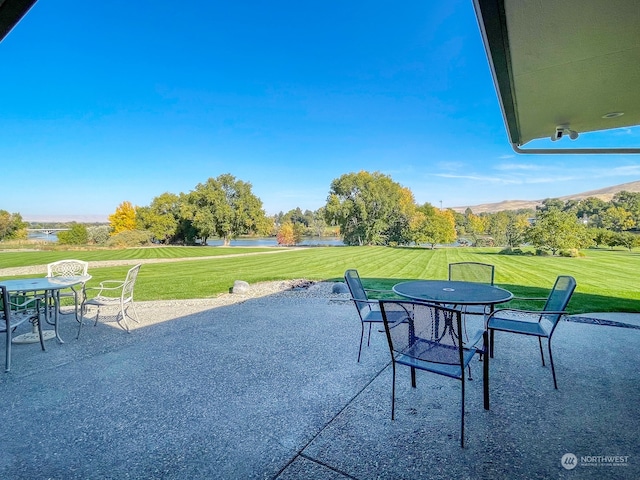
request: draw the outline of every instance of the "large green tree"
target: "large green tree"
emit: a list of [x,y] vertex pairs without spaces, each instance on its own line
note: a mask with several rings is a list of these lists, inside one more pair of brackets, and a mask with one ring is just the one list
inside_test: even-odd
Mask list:
[[167,244],[174,240],[178,234],[180,222],[180,206],[181,202],[179,196],[171,193],[165,192],[152,200],[150,206],[146,207],[138,207],[136,211],[136,220],[138,228],[146,230],[150,232],[155,240]]
[[411,196],[410,192],[394,181],[390,177],[379,172],[372,172],[361,171],[344,175],[332,181],[325,209],[326,220],[329,224],[339,225],[343,238],[344,243],[348,245],[380,245],[389,243],[392,230],[397,230],[398,224],[409,224],[406,217],[407,195]]
[[259,234],[268,234],[271,226],[262,207],[262,201],[251,192],[252,184],[238,180],[230,174],[224,174],[214,178],[210,178],[204,183],[198,184],[193,191],[186,195],[186,202],[182,207],[182,216],[190,222],[204,245],[210,237],[217,236],[224,240],[224,245],[229,245],[231,240],[241,235],[254,233]]
[[536,218],[535,224],[530,227],[527,232],[527,239],[536,247],[545,250],[550,250],[553,255],[564,249],[585,248],[592,244],[592,240],[588,231],[584,224],[578,221],[577,217],[573,213],[562,211],[554,207],[545,210],[539,211]]

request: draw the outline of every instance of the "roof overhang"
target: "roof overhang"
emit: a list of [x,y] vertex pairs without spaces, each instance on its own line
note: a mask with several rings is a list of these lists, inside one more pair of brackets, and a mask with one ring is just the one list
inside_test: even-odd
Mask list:
[[35,4],[36,0],[0,0],[0,41],[2,41],[13,28],[34,4]]
[[514,150],[520,153],[640,153],[640,148],[522,149],[523,145],[533,140],[565,136],[575,137],[579,134],[640,125],[640,0],[474,0],[474,5],[509,138]]

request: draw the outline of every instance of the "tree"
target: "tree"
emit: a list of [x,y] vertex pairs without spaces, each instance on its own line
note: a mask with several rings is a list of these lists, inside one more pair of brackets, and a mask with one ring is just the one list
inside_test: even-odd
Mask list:
[[436,244],[444,244],[453,243],[456,239],[455,217],[451,210],[441,210],[437,209],[427,202],[417,209],[415,214],[412,218],[410,224],[410,236],[413,242],[417,244],[428,243],[433,250]]
[[598,227],[602,227],[599,219],[602,212],[608,208],[609,204],[603,200],[597,197],[587,197],[579,202],[576,212],[576,216],[580,219],[586,220],[589,226]]
[[62,245],[86,245],[88,242],[88,234],[86,226],[82,224],[74,223],[69,230],[61,231],[57,234],[58,239],[58,243]]
[[623,208],[630,213],[633,219],[635,228],[640,228],[640,192],[634,192],[622,191],[615,194],[612,200],[612,205]]
[[327,225],[325,218],[325,208],[321,207],[313,213],[313,218],[310,225],[312,235],[320,237],[324,235]]
[[534,225],[530,226],[527,232],[527,239],[536,247],[545,250],[550,250],[553,255],[557,254],[561,249],[587,248],[592,242],[589,233],[584,225],[578,221],[575,215],[571,213],[562,211],[556,208],[551,208],[544,211],[539,211]]
[[279,245],[298,245],[301,241],[304,230],[304,226],[300,223],[293,223],[289,221],[285,221],[280,227],[276,236]]
[[155,240],[167,244],[177,237],[180,223],[180,199],[177,195],[165,192],[152,200],[151,205],[147,207],[139,207],[136,211],[136,220],[138,228],[149,231]]
[[635,247],[640,246],[640,236],[637,235],[630,232],[623,232],[619,233],[614,233],[610,242],[611,247],[617,245],[622,246],[626,248],[630,251]]
[[225,246],[229,245],[231,240],[241,235],[253,233],[265,234],[269,232],[269,223],[263,210],[261,200],[251,192],[251,184],[237,179],[229,174],[224,174],[214,178],[209,178],[206,183],[197,185],[195,189],[187,195],[186,204],[182,205],[181,215],[190,222],[204,245],[209,237],[216,236],[222,238]]
[[343,175],[337,179],[333,180],[325,209],[325,214],[327,222],[332,225],[339,225],[343,238],[344,243],[348,245],[379,245],[388,243],[392,227],[403,221],[404,214],[403,209],[406,193],[400,185],[393,181],[390,177],[379,172],[370,173],[365,171]]
[[465,231],[471,238],[474,245],[478,242],[478,236],[483,234],[486,232],[488,225],[488,218],[480,216],[473,214],[468,208],[469,212],[465,212]]
[[20,239],[28,237],[26,229],[28,225],[27,222],[23,221],[21,216],[18,212],[12,214],[5,210],[0,210],[0,240],[11,239]]
[[294,244],[294,238],[293,225],[290,221],[286,221],[280,226],[276,235],[277,243],[280,245],[284,245],[286,246]]
[[620,232],[628,230],[636,225],[630,212],[621,206],[611,206],[601,213],[601,221],[603,227],[616,232]]
[[108,217],[109,222],[112,230],[112,235],[115,235],[124,231],[136,230],[136,208],[128,201],[124,201],[117,207],[115,212]]

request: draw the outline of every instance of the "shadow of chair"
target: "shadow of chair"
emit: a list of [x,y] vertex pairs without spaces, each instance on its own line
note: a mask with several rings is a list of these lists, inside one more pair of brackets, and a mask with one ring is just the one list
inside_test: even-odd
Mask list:
[[0,313],[1,318],[0,331],[6,333],[6,343],[5,372],[9,372],[11,367],[12,339],[12,334],[19,325],[27,321],[31,321],[37,329],[38,335],[42,350],[45,351],[45,344],[43,335],[41,319],[41,306],[42,298],[38,296],[16,295],[10,295],[4,286],[0,286],[1,299],[2,303]]
[[[80,312],[80,323],[77,336],[79,338],[88,308],[96,308],[96,315],[94,325],[97,325],[100,315],[102,309],[108,308],[117,309],[116,318],[116,322],[124,324],[123,328],[129,333],[130,332],[127,317],[139,324],[139,321],[134,303],[134,290],[137,277],[141,264],[138,264],[129,270],[124,281],[120,280],[107,280],[100,282],[99,287],[85,287]],[[128,313],[129,308],[133,309],[134,317],[131,317]],[[95,296],[90,297],[92,291],[98,291]]]
[[[71,259],[54,262],[47,265],[47,277],[67,277],[88,276],[88,262],[78,260]],[[78,310],[80,302],[78,300],[78,295],[82,292],[83,284],[78,292],[75,287],[69,287],[70,292],[68,291],[59,291],[59,297],[74,297],[75,312],[76,320],[79,320]],[[60,305],[58,305],[59,312],[61,315]]]
[[538,337],[540,352],[543,366],[545,366],[542,338],[546,338],[554,385],[557,390],[557,382],[551,347],[552,336],[562,315],[566,314],[566,308],[576,287],[576,280],[570,276],[558,276],[542,310],[535,311],[505,308],[492,312],[488,319],[487,326],[490,333],[490,357],[494,357],[494,337],[495,331],[500,331]]
[[478,350],[474,347],[465,346],[461,336],[462,330],[461,312],[455,309],[451,309],[435,305],[417,302],[388,300],[380,300],[379,303],[392,360],[392,421],[395,417],[395,400],[396,364],[410,366],[412,387],[416,388],[416,370],[423,370],[461,381],[461,418],[460,445],[464,448],[465,382],[465,369]]
[[369,299],[367,292],[375,292],[395,295],[392,290],[387,290],[365,289],[358,273],[356,269],[347,269],[344,275],[345,280],[351,295],[351,299],[356,307],[361,323],[361,335],[357,361],[360,362],[361,351],[365,328],[365,324],[369,324],[367,346],[369,346],[372,326],[374,324],[379,324],[382,329],[382,316],[379,307],[379,303],[377,299]]

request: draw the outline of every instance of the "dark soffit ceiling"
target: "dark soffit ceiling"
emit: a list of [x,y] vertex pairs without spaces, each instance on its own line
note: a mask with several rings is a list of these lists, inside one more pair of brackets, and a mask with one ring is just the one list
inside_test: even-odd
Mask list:
[[36,0],[0,0],[0,41],[2,41],[13,28],[34,4],[35,4]]
[[640,125],[640,0],[474,0],[475,9],[510,141],[515,150],[532,140],[552,137],[558,126],[565,126],[578,133],[598,131]]

